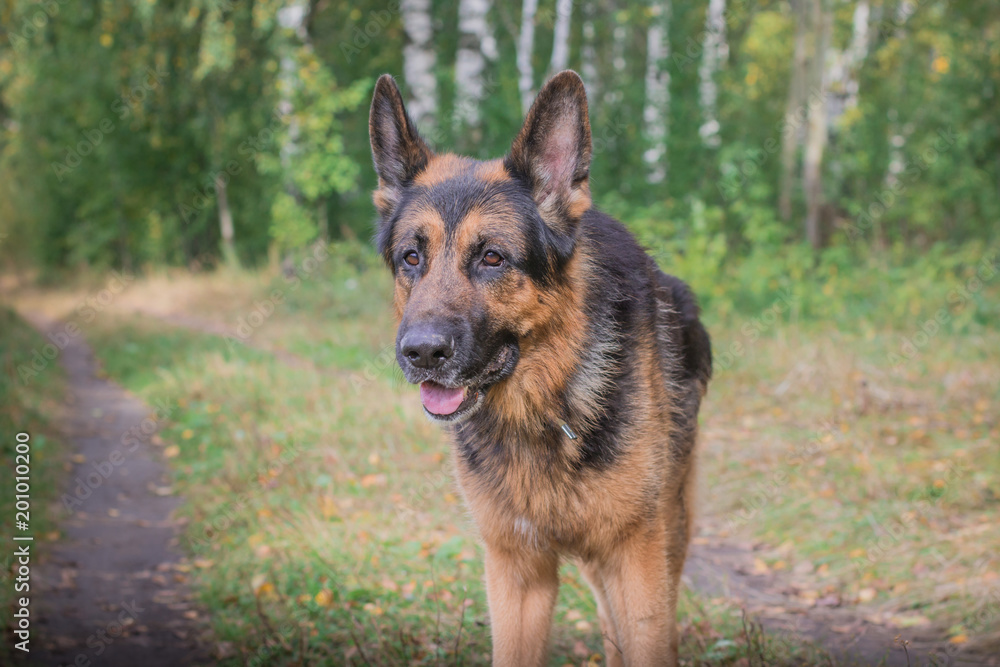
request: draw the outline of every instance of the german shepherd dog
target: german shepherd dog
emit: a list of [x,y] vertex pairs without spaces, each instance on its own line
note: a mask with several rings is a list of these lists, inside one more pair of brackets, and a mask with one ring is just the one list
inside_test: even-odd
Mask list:
[[392,77],[384,75],[377,81],[370,113],[370,138],[379,185],[372,198],[380,215],[375,243],[395,278],[396,356],[407,381],[418,385],[426,415],[442,423],[454,438],[453,459],[457,480],[485,545],[485,579],[492,633],[494,666],[523,667],[545,664],[561,556],[574,558],[595,595],[608,664],[645,667],[677,664],[676,609],[679,583],[691,529],[693,473],[698,411],[711,374],[710,342],[691,291],[680,279],[662,273],[622,224],[592,207],[588,180],[592,149],[584,83],[574,71],[563,71],[548,81],[539,93],[506,157],[486,162],[432,151],[418,134]]

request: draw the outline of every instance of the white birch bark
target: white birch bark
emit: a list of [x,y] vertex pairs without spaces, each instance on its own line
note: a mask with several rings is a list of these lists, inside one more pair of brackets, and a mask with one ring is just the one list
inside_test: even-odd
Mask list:
[[709,0],[706,16],[705,31],[701,61],[699,67],[699,100],[704,121],[698,132],[708,146],[718,146],[720,141],[719,135],[720,125],[717,118],[717,102],[718,90],[715,77],[720,65],[728,56],[728,45],[726,41],[725,8],[725,0]]
[[670,55],[669,26],[671,11],[670,0],[663,0],[653,4],[651,8],[653,19],[647,33],[647,61],[645,79],[645,102],[643,116],[647,138],[650,147],[644,152],[643,157],[647,167],[647,181],[654,184],[664,182],[668,173],[667,139],[669,135],[670,75],[666,65]]
[[455,120],[466,127],[477,129],[480,121],[479,108],[486,94],[484,75],[487,62],[497,58],[497,47],[496,40],[488,20],[488,16],[491,6],[491,0],[460,0],[458,9],[459,17],[459,46],[456,59],[455,72],[456,93]]
[[522,106],[522,112],[526,114],[534,98],[534,83],[532,61],[534,42],[534,21],[538,6],[538,0],[523,0],[520,32],[517,50],[517,66],[519,74],[518,83]]
[[852,24],[852,40],[847,54],[847,73],[845,85],[846,98],[845,108],[857,107],[859,90],[858,71],[867,56],[868,50],[870,9],[868,0],[860,0],[854,9]]
[[791,0],[792,9],[795,16],[795,27],[793,57],[790,75],[790,82],[783,124],[781,162],[781,175],[778,208],[780,217],[787,222],[791,217],[791,202],[795,179],[796,156],[802,135],[802,114],[808,97],[807,84],[807,74],[808,66],[806,50],[806,39],[808,22],[806,0]]
[[583,6],[582,42],[581,51],[581,73],[589,99],[592,104],[596,104],[600,90],[600,85],[597,64],[596,31],[595,23],[596,9],[596,0],[586,0]]
[[[625,56],[628,31],[626,27],[616,22],[612,34],[611,62],[614,81],[622,81],[621,77],[625,72],[627,63]],[[604,101],[611,109],[623,101],[624,95],[620,86],[610,84],[604,94]],[[612,14],[619,7],[615,6]]]
[[571,20],[573,8],[573,0],[556,0],[556,12],[553,37],[553,48],[549,68],[550,75],[566,69],[569,55],[569,41]]
[[408,105],[408,110],[413,120],[424,132],[433,133],[437,108],[437,88],[435,74],[436,53],[433,43],[433,29],[430,0],[401,0],[401,12],[404,29],[408,38],[407,43],[403,50],[403,73],[411,99]]
[[805,225],[806,237],[813,248],[818,248],[822,245],[821,210],[823,201],[821,172],[823,153],[826,145],[828,130],[826,116],[826,72],[825,59],[830,37],[832,20],[828,4],[829,0],[812,0],[813,44],[811,67],[811,87],[813,92],[810,96],[809,113],[803,171],[803,179],[807,207]]
[[[887,186],[892,187],[898,183],[898,175],[903,171],[905,162],[903,156],[903,151],[908,134],[905,127],[898,122],[899,113],[896,108],[889,108],[888,113],[890,120],[890,131],[889,148],[890,156],[888,168],[885,179]],[[910,0],[902,0],[897,8],[894,24],[894,35],[902,41],[906,36],[906,22],[916,9]]]

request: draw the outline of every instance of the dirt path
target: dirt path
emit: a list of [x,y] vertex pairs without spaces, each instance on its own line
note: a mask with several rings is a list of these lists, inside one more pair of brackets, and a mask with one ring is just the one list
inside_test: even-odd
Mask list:
[[[61,427],[75,464],[57,493],[78,499],[72,514],[61,524],[65,537],[57,542],[39,544],[43,559],[33,573],[33,604],[38,613],[29,665],[99,664],[103,666],[171,667],[209,663],[201,648],[204,629],[184,587],[185,568],[176,545],[177,525],[170,516],[180,500],[171,494],[166,467],[147,439],[139,441],[122,437],[135,433],[153,411],[114,383],[96,377],[96,362],[88,345],[77,335],[63,351],[60,360],[67,372],[69,386],[68,407]],[[27,312],[23,315],[44,333],[54,324]]]
[[[946,640],[935,631],[924,628],[901,629],[877,620],[874,609],[840,604],[839,600],[827,604],[805,604],[797,594],[805,584],[786,573],[755,574],[753,567],[755,553],[750,547],[708,537],[699,537],[691,547],[684,574],[685,584],[702,594],[736,601],[778,641],[786,637],[791,644],[806,640],[814,643],[848,665],[882,665],[886,667],[914,667],[938,664],[961,665],[1000,665],[994,658],[963,653],[953,656],[951,663],[931,661],[931,651],[949,648]],[[172,325],[203,333],[221,336],[232,335],[229,331],[211,321],[181,313],[167,314],[136,310],[137,314],[155,318]],[[252,347],[269,353],[290,366],[310,369],[323,373],[338,374],[335,369],[322,368],[304,357],[251,342]],[[898,634],[910,641],[909,656],[893,640]]]

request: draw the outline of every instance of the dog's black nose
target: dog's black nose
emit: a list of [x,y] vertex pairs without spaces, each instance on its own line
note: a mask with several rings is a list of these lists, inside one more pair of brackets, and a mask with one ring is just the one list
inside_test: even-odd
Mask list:
[[436,332],[428,328],[421,328],[408,331],[400,343],[400,350],[414,367],[432,369],[440,366],[453,356],[455,349],[455,341],[453,336],[447,336]]

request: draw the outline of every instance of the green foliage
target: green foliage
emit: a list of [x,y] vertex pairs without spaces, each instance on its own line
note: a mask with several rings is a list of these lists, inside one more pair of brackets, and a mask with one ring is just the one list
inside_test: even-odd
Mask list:
[[[384,72],[402,75],[406,34],[399,5],[375,0],[352,3],[309,3],[302,30],[282,27],[276,17],[285,3],[270,0],[247,4],[202,0],[88,3],[72,0],[46,5],[16,0],[5,9],[6,38],[0,45],[0,231],[0,253],[11,262],[39,261],[44,267],[212,264],[221,258],[217,177],[225,178],[239,257],[250,264],[264,259],[270,246],[293,249],[320,237],[368,237],[373,210],[367,193],[374,187],[365,109],[372,82]],[[575,2],[570,38],[570,66],[580,70],[587,39],[596,55],[590,108],[595,148],[590,184],[598,201],[622,203],[615,211],[640,223],[650,240],[723,235],[727,250],[747,257],[802,238],[803,201],[796,190],[791,220],[775,218],[795,23],[786,0],[728,1],[724,18],[728,53],[716,76],[721,144],[709,147],[700,137],[699,69],[708,0],[671,4],[670,56],[662,63],[670,77],[666,183],[648,184],[644,119],[647,31],[655,16],[650,7],[597,1],[592,34],[583,35],[583,6]],[[850,71],[860,84],[856,106],[844,106],[843,80],[832,80],[833,115],[823,164],[824,224],[830,245],[848,247],[860,265],[870,249],[887,250],[899,242],[921,251],[937,241],[958,244],[995,238],[1000,211],[1000,95],[1000,12],[994,4],[947,0],[901,5],[899,0],[871,1],[866,55]],[[434,0],[432,7],[438,100],[434,145],[484,158],[504,154],[522,120],[515,67],[520,5],[495,3],[488,16],[500,56],[486,64],[480,128],[462,127],[455,110],[455,62],[459,41],[456,0]],[[533,67],[537,85],[547,74],[557,0],[541,0],[536,19]],[[847,52],[854,38],[854,1],[835,5],[830,61]],[[701,230],[694,202],[702,202],[707,228]],[[39,28],[30,23],[39,11],[48,18]]]

